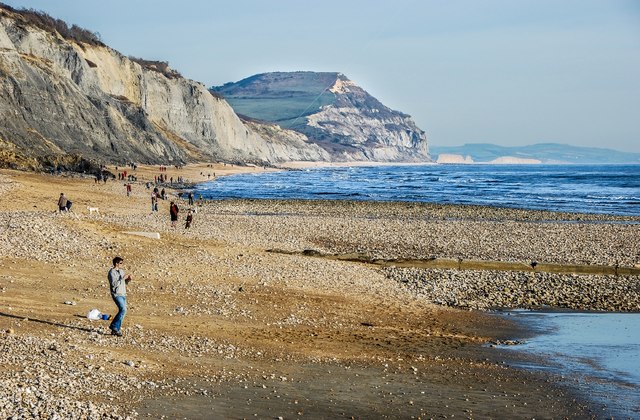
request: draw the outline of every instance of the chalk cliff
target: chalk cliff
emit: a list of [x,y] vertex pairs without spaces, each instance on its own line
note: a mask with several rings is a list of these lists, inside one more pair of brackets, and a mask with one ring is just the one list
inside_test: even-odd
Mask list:
[[244,124],[225,100],[212,94],[200,83],[183,78],[164,63],[131,59],[95,40],[83,41],[70,36],[64,23],[42,14],[15,10],[0,3],[0,158],[24,162],[44,156],[59,156],[74,154],[104,162],[182,163],[211,160],[269,162],[296,160],[328,160],[328,153],[302,136],[286,133],[273,137],[261,136],[252,125]]
[[415,123],[410,116],[387,107],[341,73],[289,72],[275,72],[256,75],[237,82],[211,88],[212,91],[225,97],[238,113],[254,118],[275,123],[303,134],[312,142],[329,152],[333,160],[346,161],[431,162],[426,135]]
[[456,154],[439,154],[437,159],[437,163],[456,164],[469,164],[474,163],[473,159],[469,155],[465,156],[460,155]]

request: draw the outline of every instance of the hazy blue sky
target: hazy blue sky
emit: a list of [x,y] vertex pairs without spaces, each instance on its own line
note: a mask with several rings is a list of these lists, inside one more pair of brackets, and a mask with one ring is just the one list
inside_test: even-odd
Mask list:
[[556,142],[640,152],[640,0],[350,0],[311,2],[296,0],[189,0],[175,1],[151,0],[0,0],[15,8],[33,8],[100,34],[104,42],[124,54],[168,62],[185,76],[211,86],[239,80],[260,72],[305,70],[342,72],[385,104],[413,116],[419,127],[426,131],[432,145],[458,145],[471,142],[489,142],[504,145],[522,145],[540,142]]

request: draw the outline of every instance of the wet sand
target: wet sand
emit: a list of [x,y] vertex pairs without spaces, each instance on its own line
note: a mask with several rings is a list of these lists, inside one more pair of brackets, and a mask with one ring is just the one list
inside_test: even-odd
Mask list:
[[[584,401],[577,401],[560,377],[524,372],[511,367],[521,356],[488,346],[489,342],[527,335],[512,323],[481,311],[439,306],[372,264],[311,257],[302,253],[306,248],[326,253],[354,253],[393,258],[475,258],[508,261],[519,260],[533,250],[545,253],[553,263],[606,263],[615,259],[633,265],[637,251],[638,226],[602,223],[589,225],[546,222],[543,229],[534,221],[542,213],[466,207],[368,203],[228,201],[200,205],[191,229],[169,227],[168,200],[160,202],[160,214],[150,214],[150,193],[142,183],[157,174],[157,168],[139,167],[132,197],[126,197],[123,181],[96,185],[91,177],[43,175],[0,170],[0,231],[5,239],[0,247],[0,296],[4,305],[0,313],[0,362],[9,368],[0,373],[0,415],[9,416],[136,417],[237,418],[425,418],[447,416],[471,418],[584,418],[592,415]],[[107,335],[108,323],[86,320],[85,315],[93,307],[112,314],[115,309],[106,286],[106,273],[115,254],[125,257],[125,269],[135,277],[128,289],[128,310],[121,339]],[[214,172],[260,169],[204,165],[181,169],[169,168],[166,174],[198,182]],[[62,191],[75,203],[71,214],[57,214],[55,202]],[[158,232],[160,240],[124,233],[129,231]],[[565,252],[566,243],[588,252]],[[518,241],[518,234],[539,239],[525,243]],[[100,214],[88,214],[87,206],[100,208]],[[486,240],[476,242],[480,231]]]

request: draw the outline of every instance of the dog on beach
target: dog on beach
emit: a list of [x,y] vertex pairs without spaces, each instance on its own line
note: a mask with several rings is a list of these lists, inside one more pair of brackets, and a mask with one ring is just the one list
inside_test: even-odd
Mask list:
[[92,207],[88,206],[87,209],[89,211],[90,215],[93,215],[95,213],[100,214],[99,212],[99,208],[95,207]]

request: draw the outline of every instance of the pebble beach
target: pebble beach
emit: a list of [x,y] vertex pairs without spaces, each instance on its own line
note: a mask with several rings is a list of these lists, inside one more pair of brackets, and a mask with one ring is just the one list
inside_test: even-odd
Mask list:
[[[4,418],[142,418],[176,417],[275,418],[361,417],[422,418],[454,417],[471,418],[597,418],[588,402],[575,397],[561,379],[511,368],[513,356],[487,344],[526,334],[507,320],[490,315],[494,309],[539,308],[627,312],[640,312],[640,218],[406,203],[252,200],[207,201],[190,206],[168,184],[167,191],[183,211],[191,207],[196,211],[191,229],[170,227],[167,200],[161,201],[158,215],[150,212],[150,192],[143,183],[153,178],[157,168],[139,167],[131,198],[126,196],[123,181],[94,182],[94,178],[77,174],[50,175],[0,170],[0,191],[5,199],[0,204],[0,300],[0,379],[0,415]],[[377,260],[428,261],[432,259],[616,267],[628,269],[627,275],[584,274],[510,270],[413,267],[373,264]],[[114,313],[105,277],[114,256],[121,255],[134,279],[128,287],[128,309],[121,338],[108,335],[108,322],[87,320],[86,313],[93,308]],[[169,170],[170,174],[201,183],[212,169],[219,175],[258,169],[213,164]],[[56,212],[56,199],[62,191],[75,203],[70,213]],[[359,261],[340,260],[345,256],[367,257]],[[159,233],[159,240],[135,232]],[[99,213],[89,214],[88,207],[99,208]]]

